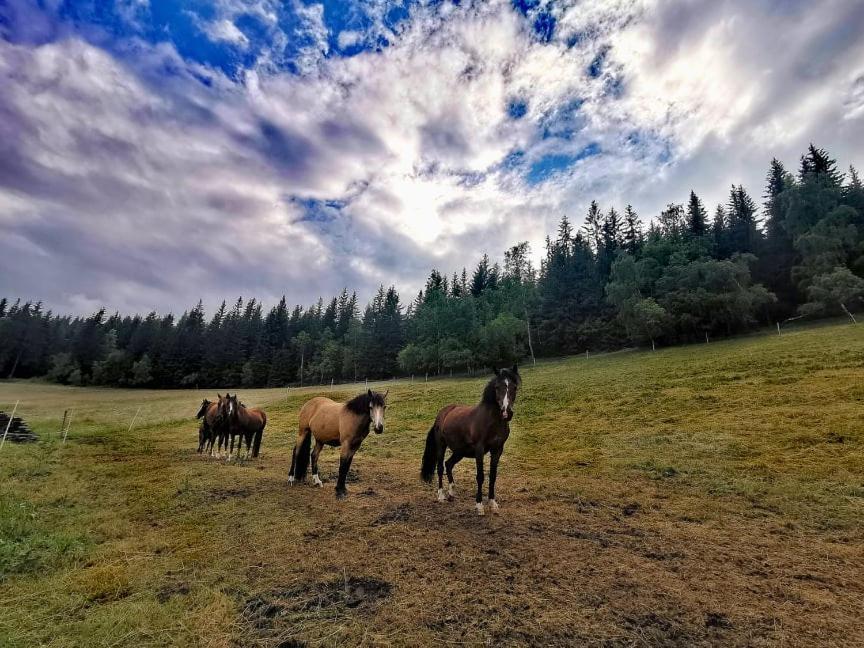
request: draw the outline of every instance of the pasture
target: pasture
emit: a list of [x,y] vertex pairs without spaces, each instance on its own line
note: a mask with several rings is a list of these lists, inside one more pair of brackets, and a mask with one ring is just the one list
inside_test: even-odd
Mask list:
[[[77,389],[30,383],[0,383],[2,408],[21,398],[19,412],[43,440],[28,446],[5,444],[0,459],[0,646],[54,646],[583,645],[611,646],[774,645],[863,645],[864,632],[864,327],[841,324],[689,347],[575,358],[527,366],[498,480],[499,513],[480,518],[473,509],[474,465],[466,460],[456,467],[456,501],[436,503],[434,488],[418,480],[424,439],[439,407],[449,402],[478,402],[484,378],[391,384],[385,433],[368,436],[352,465],[346,501],[333,497],[339,452],[326,448],[320,457],[324,489],[286,485],[299,408],[314,393],[346,398],[361,388],[239,391],[245,403],[266,408],[268,419],[260,458],[236,466],[197,455],[196,409],[207,392]],[[65,408],[74,410],[68,443],[57,440],[61,419]],[[142,411],[131,433],[127,426],[140,405]]]

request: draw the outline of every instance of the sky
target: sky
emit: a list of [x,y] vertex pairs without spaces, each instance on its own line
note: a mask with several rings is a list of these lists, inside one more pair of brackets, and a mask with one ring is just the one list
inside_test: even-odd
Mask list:
[[484,252],[499,260],[507,247],[525,240],[537,260],[563,214],[579,225],[591,200],[620,210],[629,203],[647,223],[669,202],[685,202],[692,188],[711,210],[739,182],[759,199],[772,156],[794,169],[810,141],[829,150],[843,168],[864,163],[864,2],[845,0],[624,0],[441,2],[254,0],[0,0],[0,295],[40,300],[56,311],[84,315],[102,306],[127,313],[180,312],[202,299],[208,309],[240,295],[273,304],[284,294],[290,303],[309,304],[348,288],[367,301],[380,284],[397,286],[407,303],[434,267],[447,274],[475,265]]

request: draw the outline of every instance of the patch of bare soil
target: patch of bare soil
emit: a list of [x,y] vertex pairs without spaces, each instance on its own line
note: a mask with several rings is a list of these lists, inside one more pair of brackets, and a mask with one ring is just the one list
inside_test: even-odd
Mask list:
[[[864,602],[864,579],[849,579],[849,573],[864,574],[864,552],[859,544],[787,529],[774,518],[749,518],[747,501],[730,502],[724,515],[705,518],[699,498],[648,481],[610,489],[608,482],[537,480],[505,466],[499,481],[500,512],[478,518],[473,507],[473,476],[467,468],[458,474],[455,502],[435,502],[435,491],[414,480],[415,467],[360,456],[356,464],[364,488],[349,489],[348,500],[336,501],[330,488],[292,488],[272,494],[280,519],[304,519],[309,525],[297,531],[300,544],[284,552],[285,560],[273,562],[272,556],[284,550],[262,536],[257,557],[271,565],[256,586],[263,592],[247,599],[241,613],[245,645],[272,646],[288,640],[318,645],[427,645],[440,643],[507,646],[729,646],[818,645],[825,638],[849,637],[836,645],[854,645],[864,634],[858,606]],[[278,582],[305,582],[309,585],[276,588]],[[247,498],[247,506],[256,507],[257,498]]]
[[300,628],[305,623],[328,623],[350,614],[362,616],[371,612],[391,595],[392,585],[388,582],[374,577],[347,575],[343,577],[290,587],[276,588],[248,599],[242,613],[242,624],[248,628],[246,638],[266,645],[283,646],[301,646],[306,645],[300,638],[286,636],[294,628]]

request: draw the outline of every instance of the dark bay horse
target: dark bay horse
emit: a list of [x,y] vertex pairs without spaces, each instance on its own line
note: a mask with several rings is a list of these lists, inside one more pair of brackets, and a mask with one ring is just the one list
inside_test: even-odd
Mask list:
[[258,408],[248,408],[238,400],[237,393],[233,397],[226,393],[225,404],[228,431],[230,438],[229,461],[233,451],[235,438],[238,437],[237,449],[235,458],[239,460],[242,446],[245,440],[246,446],[246,456],[257,457],[260,451],[260,446],[267,420],[265,412]]
[[311,451],[312,479],[314,485],[323,486],[318,471],[318,457],[324,445],[340,447],[340,461],[338,481],[336,487],[336,496],[341,499],[347,495],[345,483],[353,457],[372,427],[378,435],[384,430],[387,391],[383,394],[368,390],[345,403],[339,403],[325,397],[316,397],[306,402],[300,410],[298,437],[293,451],[291,468],[289,472],[289,485],[304,479],[309,465],[311,440],[315,438],[315,449]]
[[218,439],[217,457],[221,457],[223,444],[226,452],[228,448],[227,429],[226,399],[217,393],[217,402],[212,402],[205,398],[195,418],[202,419],[199,429],[199,444],[198,453],[206,452],[212,457],[214,442]]
[[[494,369],[495,375],[484,388],[480,403],[476,406],[448,405],[440,410],[428,434],[421,467],[421,479],[430,483],[436,468],[438,477],[438,500],[452,499],[454,486],[453,467],[464,457],[474,457],[476,461],[477,490],[476,495],[476,510],[479,515],[485,515],[482,496],[484,476],[484,456],[491,453],[488,494],[490,507],[494,512],[499,508],[495,498],[495,487],[498,465],[506,441],[509,435],[509,422],[513,416],[513,407],[521,380],[515,363],[511,369]],[[443,490],[443,473],[446,465],[448,493]],[[447,447],[451,449],[451,454],[445,465],[444,458]]]

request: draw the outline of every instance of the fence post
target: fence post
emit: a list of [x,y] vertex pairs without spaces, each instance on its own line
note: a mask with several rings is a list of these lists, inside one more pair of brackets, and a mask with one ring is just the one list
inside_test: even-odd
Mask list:
[[779,320],[776,324],[778,335],[779,337],[781,334],[781,332]]
[[330,391],[334,390],[333,389],[334,384],[334,380],[332,377],[331,380]]
[[58,431],[58,435],[62,433],[65,429],[69,410],[67,409],[68,410],[64,410],[63,420],[62,421],[60,430]]
[[5,443],[11,424],[18,407],[20,400],[17,400],[12,412],[7,423],[3,436],[2,441],[0,441],[0,450]]
[[63,438],[63,442],[65,445],[68,433],[68,432],[71,426],[72,415],[74,414],[74,410],[70,410],[69,418],[68,419],[66,428],[64,432]]
[[129,434],[131,431],[137,419],[141,409],[140,406],[134,415],[126,434]]

